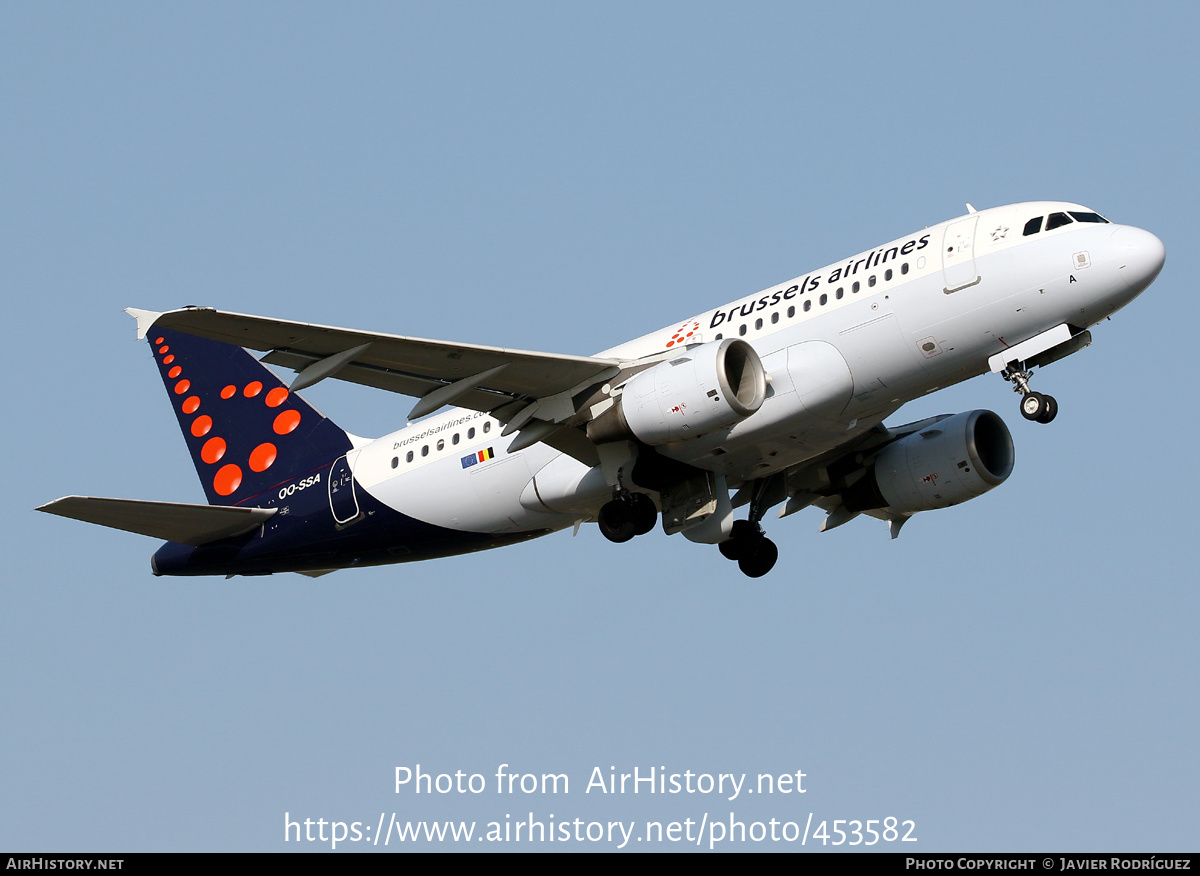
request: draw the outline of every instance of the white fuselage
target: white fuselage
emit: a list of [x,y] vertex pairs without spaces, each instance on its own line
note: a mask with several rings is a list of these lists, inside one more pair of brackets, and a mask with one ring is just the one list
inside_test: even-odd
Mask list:
[[[740,336],[755,348],[770,379],[763,407],[732,427],[707,436],[658,447],[659,452],[694,466],[724,474],[731,486],[797,465],[838,447],[881,422],[907,401],[987,371],[990,356],[1061,324],[1085,329],[1113,313],[1143,290],[1161,265],[1161,256],[1147,277],[1142,237],[1158,241],[1146,232],[1126,226],[1078,222],[1026,236],[1026,221],[1058,211],[1088,211],[1082,206],[1058,202],[1033,202],[983,210],[925,229],[622,344],[598,355],[629,363],[667,359],[697,343]],[[509,455],[505,450],[515,436],[500,437],[503,425],[485,413],[455,409],[432,415],[355,449],[348,456],[357,484],[385,504],[413,518],[452,529],[495,534],[562,528],[592,516],[613,494],[602,472],[541,443]]]

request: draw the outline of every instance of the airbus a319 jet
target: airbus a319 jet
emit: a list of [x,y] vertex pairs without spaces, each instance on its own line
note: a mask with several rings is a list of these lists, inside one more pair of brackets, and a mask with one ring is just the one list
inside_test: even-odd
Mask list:
[[[632,340],[591,357],[521,351],[330,327],[192,307],[162,313],[130,308],[140,337],[147,340],[209,503],[205,505],[74,496],[52,501],[41,510],[167,540],[151,559],[154,575],[322,574],[340,569],[449,556],[523,541],[591,521],[617,544],[661,528],[717,550],[752,578],[769,573],[779,553],[761,523],[773,507],[781,518],[811,505],[825,511],[822,532],[864,514],[887,522],[893,539],[913,514],[959,504],[1003,483],[1014,467],[1010,430],[996,413],[978,409],[891,427],[883,422],[909,400],[990,371],[1013,385],[1024,418],[1049,424],[1059,403],[1030,387],[1034,372],[1091,344],[1090,328],[1138,296],[1157,277],[1165,258],[1163,243],[1148,231],[1112,223],[1087,207],[1065,202],[1031,202],[969,212]],[[297,391],[329,377],[418,398],[403,429],[372,441],[347,433],[307,403]],[[298,372],[287,385],[263,363]]]

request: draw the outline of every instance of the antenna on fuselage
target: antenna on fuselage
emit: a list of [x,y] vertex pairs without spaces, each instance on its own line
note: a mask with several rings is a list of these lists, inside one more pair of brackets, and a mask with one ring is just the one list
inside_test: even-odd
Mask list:
[[966,205],[969,214],[973,214],[979,212],[968,202]]

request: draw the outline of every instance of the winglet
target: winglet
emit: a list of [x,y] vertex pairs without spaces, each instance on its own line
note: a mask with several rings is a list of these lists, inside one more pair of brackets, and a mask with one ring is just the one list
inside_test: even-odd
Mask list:
[[144,339],[148,330],[157,320],[163,313],[152,311],[129,307],[124,310],[137,321],[137,339],[140,340]]

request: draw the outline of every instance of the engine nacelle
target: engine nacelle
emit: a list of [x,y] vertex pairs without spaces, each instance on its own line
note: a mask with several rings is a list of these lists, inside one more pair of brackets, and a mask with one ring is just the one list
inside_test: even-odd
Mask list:
[[843,504],[852,512],[884,507],[897,512],[910,513],[949,507],[979,496],[1004,482],[1012,471],[1014,463],[1014,446],[1007,426],[999,416],[988,410],[975,410],[951,416],[886,446],[878,455],[869,474],[843,493]]
[[751,345],[739,338],[706,343],[636,374],[625,383],[622,394],[616,404],[589,425],[588,436],[597,443],[633,438],[652,446],[701,437],[734,425],[758,411],[766,397],[766,373],[758,356]]

